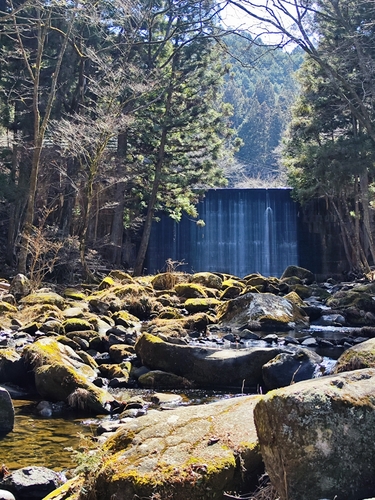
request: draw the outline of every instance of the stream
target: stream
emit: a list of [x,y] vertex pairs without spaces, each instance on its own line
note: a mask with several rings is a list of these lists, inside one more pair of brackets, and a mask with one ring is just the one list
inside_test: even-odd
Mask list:
[[[59,472],[76,467],[73,450],[77,450],[84,439],[96,436],[96,429],[101,422],[118,418],[118,414],[112,417],[107,415],[91,418],[71,412],[65,412],[49,418],[41,417],[36,410],[39,400],[13,399],[13,404],[15,408],[15,422],[14,431],[0,438],[0,467],[3,463],[9,470],[14,470],[28,466],[44,466]],[[195,390],[187,390],[182,395],[180,391],[167,391],[181,395],[182,399],[177,405],[186,405],[202,404],[218,400],[235,395],[227,392]],[[126,400],[133,396],[140,396],[145,401],[148,408],[161,409],[151,401],[155,391],[140,389],[129,389],[119,393],[112,393],[117,400]],[[342,347],[325,349],[320,348],[316,349],[323,358],[323,364],[328,374],[333,368],[335,361],[343,351]],[[234,346],[229,342],[225,342],[224,348],[243,348],[266,344],[266,341],[246,341],[240,346]],[[336,334],[330,329],[327,333],[331,339]],[[324,338],[324,334],[320,329],[319,336]],[[299,332],[296,337],[303,336],[303,332]]]

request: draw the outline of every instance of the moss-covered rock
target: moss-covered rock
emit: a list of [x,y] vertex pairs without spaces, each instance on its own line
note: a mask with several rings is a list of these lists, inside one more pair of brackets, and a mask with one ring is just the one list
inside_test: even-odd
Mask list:
[[119,500],[156,497],[173,500],[204,500],[222,498],[223,492],[247,487],[250,481],[254,480],[262,468],[252,416],[253,408],[260,396],[248,396],[205,405],[170,410],[166,416],[163,412],[153,411],[122,426],[113,437],[108,440],[104,448],[108,455],[99,471],[95,471],[83,486],[86,492],[92,500],[109,500],[115,497]]
[[69,318],[64,321],[62,325],[65,332],[68,333],[74,331],[74,332],[83,331],[94,329],[91,323],[85,319],[76,317],[74,318]]
[[160,273],[154,276],[151,281],[152,286],[156,290],[172,290],[176,284],[190,281],[190,276],[184,273],[176,272],[167,272],[165,273]]
[[66,288],[63,293],[65,298],[74,300],[75,301],[82,301],[86,299],[86,297],[85,293],[82,292],[73,288]]
[[350,500],[356,500],[373,496],[375,489],[374,465],[375,461],[375,446],[373,437],[375,424],[375,369],[367,369],[300,382],[285,388],[271,391],[256,404],[254,416],[263,459],[271,481],[282,500],[314,500],[324,498],[336,498]]
[[183,316],[179,310],[173,307],[168,307],[168,306],[162,308],[157,316],[161,319],[179,319],[183,318]]
[[199,273],[195,273],[191,278],[191,282],[200,284],[208,288],[212,288],[214,289],[221,290],[222,286],[222,278],[219,276],[213,273],[207,272],[201,272]]
[[115,322],[116,325],[120,325],[126,328],[136,328],[140,326],[140,322],[138,318],[135,316],[126,311],[119,311],[115,313],[114,313],[112,317],[112,318]]
[[63,309],[65,304],[65,299],[60,295],[54,292],[36,292],[38,293],[33,293],[26,296],[19,301],[23,305],[32,305],[43,304],[53,305],[59,308],[59,309]]
[[308,326],[308,317],[300,307],[293,302],[281,297],[268,293],[248,293],[236,298],[223,303],[218,308],[218,314],[219,324],[223,326],[241,330],[247,328],[251,329],[268,330],[272,329],[287,330],[295,328],[297,326]]
[[186,298],[203,298],[207,297],[207,292],[206,294],[205,289],[202,285],[195,283],[181,283],[176,285],[175,285],[174,289],[176,293],[179,297]]
[[375,313],[375,300],[373,299],[373,295],[365,292],[359,292],[355,290],[342,290],[335,293],[335,294],[328,298],[327,305],[333,309],[343,309],[354,308]]
[[375,368],[375,338],[373,338],[352,347],[348,349],[340,356],[334,369],[334,373],[338,373],[366,368]]
[[280,279],[282,280],[285,278],[293,277],[294,276],[300,279],[306,284],[308,285],[313,283],[315,279],[315,278],[314,274],[310,271],[304,268],[297,266],[293,265],[289,265],[284,271]]
[[312,296],[313,292],[311,288],[309,286],[302,284],[296,284],[289,287],[291,291],[293,291],[301,297],[301,299],[306,299]]
[[53,401],[67,401],[71,406],[97,413],[107,413],[107,402],[113,399],[107,392],[95,386],[91,381],[97,374],[93,368],[83,362],[82,358],[71,348],[58,342],[53,338],[45,337],[24,348],[23,355],[26,361],[34,371],[36,388],[41,396]]
[[109,348],[109,352],[111,359],[114,363],[120,363],[134,354],[135,351],[133,346],[122,344],[114,344],[116,345],[111,345]]
[[184,302],[184,306],[186,310],[190,313],[205,312],[215,308],[221,304],[220,300],[213,298],[189,298]]

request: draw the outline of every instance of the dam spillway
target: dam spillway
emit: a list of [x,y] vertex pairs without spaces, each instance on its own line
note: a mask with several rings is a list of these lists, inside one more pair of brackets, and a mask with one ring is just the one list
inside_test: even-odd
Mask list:
[[242,277],[254,272],[267,276],[280,276],[288,265],[299,265],[297,203],[291,199],[291,189],[271,188],[273,189],[212,189],[207,191],[204,198],[197,206],[200,219],[204,220],[204,225],[197,224],[196,220],[184,215],[181,221],[177,223],[167,216],[162,216],[160,221],[153,224],[146,262],[146,273],[153,273],[165,271],[167,258],[180,264],[177,270],[189,272],[209,271],[226,273]]

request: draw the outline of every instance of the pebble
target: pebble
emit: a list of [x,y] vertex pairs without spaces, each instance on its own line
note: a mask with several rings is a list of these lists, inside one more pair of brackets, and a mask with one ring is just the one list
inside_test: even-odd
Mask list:
[[0,490],[0,500],[16,500],[13,494],[10,492],[6,490]]

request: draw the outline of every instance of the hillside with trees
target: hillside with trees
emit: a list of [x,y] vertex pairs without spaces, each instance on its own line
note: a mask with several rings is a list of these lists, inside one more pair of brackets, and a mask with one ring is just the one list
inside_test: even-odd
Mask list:
[[218,7],[214,1],[140,1],[118,0],[91,2],[4,1],[0,2],[1,41],[0,52],[1,125],[4,131],[2,139],[1,188],[3,231],[6,242],[6,261],[23,273],[30,269],[42,274],[54,268],[58,254],[62,274],[68,274],[61,261],[67,266],[78,251],[86,279],[92,274],[86,260],[97,249],[113,265],[128,261],[137,275],[141,273],[152,221],[161,208],[178,221],[183,211],[196,216],[195,204],[204,189],[226,184],[221,162],[232,155],[235,148],[229,118],[231,110],[221,97],[225,67],[218,52],[221,32],[215,21]]
[[252,186],[255,180],[276,182],[280,175],[280,156],[279,147],[282,136],[291,118],[291,107],[299,91],[299,85],[295,75],[302,63],[304,53],[298,47],[288,53],[277,46],[271,46],[264,44],[260,38],[254,39],[243,33],[240,35],[232,35],[225,37],[229,57],[230,71],[226,78],[225,85],[224,99],[232,105],[233,109],[232,121],[242,144],[235,156],[235,168],[229,175],[231,185],[242,187]]

